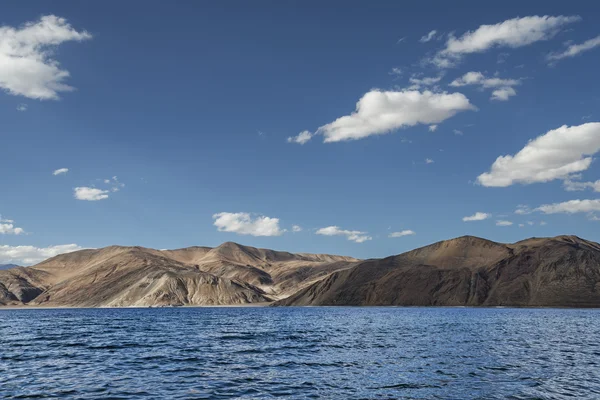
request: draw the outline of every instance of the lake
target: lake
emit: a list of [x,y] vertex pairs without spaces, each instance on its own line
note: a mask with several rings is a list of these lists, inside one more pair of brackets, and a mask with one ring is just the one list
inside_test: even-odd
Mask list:
[[0,398],[171,399],[267,399],[274,398],[305,399],[317,398],[330,399],[600,399],[600,310],[467,308],[275,308],[241,307],[235,308],[81,309],[0,310]]

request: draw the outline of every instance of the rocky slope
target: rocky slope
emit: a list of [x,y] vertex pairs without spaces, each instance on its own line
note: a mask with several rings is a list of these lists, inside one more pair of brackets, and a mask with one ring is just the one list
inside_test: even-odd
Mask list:
[[276,305],[346,305],[365,306],[388,305],[424,306],[541,306],[578,307],[600,307],[600,245],[574,236],[561,236],[553,238],[534,238],[511,244],[503,244],[467,236],[437,243],[396,256],[375,260],[364,261],[349,269],[336,272],[287,298],[277,302]]
[[86,250],[60,255],[28,268],[15,268],[0,272],[0,305],[66,306],[75,307],[160,306],[183,305],[227,305],[268,302],[284,297],[314,282],[328,274],[354,265],[358,260],[349,257],[308,254],[295,254],[255,248],[229,242],[215,248],[199,247],[161,251],[147,248],[113,246],[100,249]]

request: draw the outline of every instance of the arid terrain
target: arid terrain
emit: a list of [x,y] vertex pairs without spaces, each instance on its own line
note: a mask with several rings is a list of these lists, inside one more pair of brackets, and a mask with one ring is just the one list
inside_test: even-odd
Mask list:
[[344,305],[365,306],[388,305],[419,306],[499,306],[600,307],[600,245],[574,236],[562,236],[551,238],[532,238],[512,244],[502,244],[471,236],[466,236],[440,242],[399,255],[377,260],[367,260],[349,269],[337,272],[281,301],[276,305]]
[[54,257],[31,267],[19,267],[0,271],[0,305],[17,305],[68,307],[98,307],[212,305],[235,305],[270,302],[285,297],[333,272],[352,266],[359,260],[349,257],[312,254],[295,254],[255,248],[228,242],[215,248],[197,247],[161,251],[147,248],[114,246],[91,250],[83,250]]
[[215,248],[195,247],[173,250],[156,250],[147,248],[114,246],[59,255],[31,267],[16,267],[0,271],[0,306],[67,307],[124,307],[271,304],[282,306],[352,305],[357,306],[395,305],[414,306],[531,306],[600,307],[600,245],[574,236],[529,239],[512,244],[502,244],[471,236],[465,236],[440,242],[398,255],[382,259],[359,260],[349,257],[320,254],[298,254],[255,248],[228,242]]

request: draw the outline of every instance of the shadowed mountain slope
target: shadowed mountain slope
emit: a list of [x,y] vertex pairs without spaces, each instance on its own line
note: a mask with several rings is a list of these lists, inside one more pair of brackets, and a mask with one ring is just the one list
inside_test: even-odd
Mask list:
[[339,271],[279,302],[275,305],[354,305],[373,306],[377,305],[438,306],[533,306],[600,307],[600,245],[574,236],[561,236],[553,238],[534,238],[511,244],[501,244],[474,237],[466,236],[437,243],[399,255],[377,260],[366,260],[347,270]]

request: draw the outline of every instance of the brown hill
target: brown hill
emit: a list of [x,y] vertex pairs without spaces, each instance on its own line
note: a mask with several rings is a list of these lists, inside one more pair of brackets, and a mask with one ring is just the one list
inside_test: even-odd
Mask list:
[[112,246],[100,249],[84,250],[57,256],[29,268],[18,268],[0,272],[0,305],[18,305],[88,307],[138,306],[197,305],[225,305],[269,302],[285,296],[310,284],[330,273],[350,266],[359,261],[349,257],[306,254],[295,254],[255,248],[231,243],[225,243],[217,248],[199,247],[163,251],[139,247]]
[[600,245],[574,236],[561,236],[553,238],[534,238],[511,244],[501,244],[474,237],[466,236],[437,243],[399,255],[377,260],[366,260],[347,270],[339,271],[279,302],[275,305],[347,305],[364,306],[387,305],[425,306],[535,306],[600,307]]

